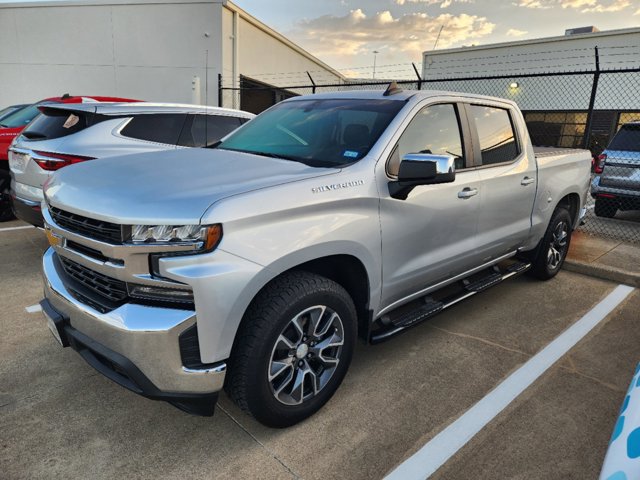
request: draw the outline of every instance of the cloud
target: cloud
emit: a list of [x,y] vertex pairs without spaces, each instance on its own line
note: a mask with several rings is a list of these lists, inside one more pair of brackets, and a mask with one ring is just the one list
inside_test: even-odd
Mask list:
[[541,0],[519,0],[513,4],[524,8],[543,9],[548,9],[558,7],[565,9],[569,8],[578,10],[582,13],[596,13],[617,12],[625,9],[631,5],[631,0]]
[[455,3],[474,3],[476,0],[394,0],[395,5],[404,5],[408,3],[418,4],[434,5],[439,4],[440,8],[447,8]]
[[582,10],[583,13],[596,12],[596,13],[613,12],[617,12],[625,9],[631,5],[631,2],[628,0],[616,0],[609,5],[595,4],[593,7]]
[[347,66],[361,64],[363,56],[371,57],[372,50],[380,50],[378,64],[408,62],[420,59],[422,52],[433,47],[441,27],[445,25],[437,43],[440,48],[458,45],[463,42],[474,43],[493,32],[495,25],[483,17],[466,14],[453,15],[448,13],[432,16],[425,13],[411,13],[394,17],[389,10],[368,15],[361,9],[356,9],[343,16],[327,15],[301,21],[292,32],[287,35],[330,64]]
[[507,36],[514,37],[520,37],[527,34],[529,32],[527,31],[515,29],[509,29],[506,33]]

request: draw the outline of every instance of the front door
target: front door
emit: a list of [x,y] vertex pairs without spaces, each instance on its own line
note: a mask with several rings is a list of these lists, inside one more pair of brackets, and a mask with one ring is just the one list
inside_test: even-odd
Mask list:
[[392,178],[396,177],[401,158],[408,153],[426,153],[451,155],[455,157],[456,179],[452,183],[416,186],[405,201],[391,198],[386,190],[381,192],[380,214],[382,237],[383,282],[381,307],[384,308],[422,289],[473,267],[476,261],[476,235],[479,198],[478,172],[470,168],[471,148],[465,148],[462,132],[467,130],[458,105],[453,103],[440,103],[424,107],[415,115],[402,134],[386,164],[380,161],[377,168],[386,168],[386,175]]

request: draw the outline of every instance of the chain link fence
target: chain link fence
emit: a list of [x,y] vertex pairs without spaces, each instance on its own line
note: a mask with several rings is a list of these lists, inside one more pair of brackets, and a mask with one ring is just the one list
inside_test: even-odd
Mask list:
[[[599,54],[596,48],[593,69],[586,71],[554,71],[550,73],[511,72],[507,74],[475,76],[447,76],[442,74],[440,78],[421,78],[416,68],[416,80],[402,80],[397,82],[404,90],[441,90],[486,95],[514,100],[523,112],[533,145],[563,148],[584,148],[590,150],[593,158],[592,175],[586,215],[580,229],[587,233],[640,244],[640,68],[612,69],[612,61],[602,63],[608,68],[601,70]],[[382,90],[387,88],[390,80],[366,81],[349,81],[339,84],[304,84],[275,87],[242,77],[238,88],[225,87],[220,77],[219,101],[222,106],[240,108],[258,113],[281,100],[294,96],[338,91],[367,89]]]

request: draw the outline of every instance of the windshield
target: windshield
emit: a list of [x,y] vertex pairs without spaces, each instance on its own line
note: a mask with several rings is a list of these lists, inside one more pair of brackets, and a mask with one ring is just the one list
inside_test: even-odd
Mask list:
[[218,148],[298,161],[312,166],[327,167],[338,167],[358,161],[366,155],[395,116],[406,103],[396,100],[358,99],[339,99],[317,100],[310,99],[289,101],[279,104],[258,116],[242,128],[225,139]]
[[640,152],[640,124],[635,125],[624,125],[616,134],[608,147],[609,150],[628,151]]
[[1,126],[7,128],[18,128],[23,127],[30,123],[40,112],[38,108],[39,104],[34,104],[17,111],[11,114],[5,118],[0,121]]

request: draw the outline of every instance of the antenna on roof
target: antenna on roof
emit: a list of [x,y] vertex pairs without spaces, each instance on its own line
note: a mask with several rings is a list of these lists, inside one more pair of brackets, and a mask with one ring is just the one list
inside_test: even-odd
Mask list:
[[399,93],[403,91],[398,85],[396,81],[392,81],[388,86],[383,95],[384,96],[388,96],[393,95]]
[[72,98],[71,97],[69,93],[64,93],[66,94],[63,94],[61,98],[64,99]]

